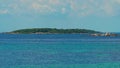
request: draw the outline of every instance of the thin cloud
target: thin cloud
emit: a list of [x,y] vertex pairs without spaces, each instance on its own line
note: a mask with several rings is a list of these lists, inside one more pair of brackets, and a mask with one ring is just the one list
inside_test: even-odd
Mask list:
[[8,14],[8,10],[0,10],[0,14]]
[[[56,13],[60,13],[64,14],[66,13],[70,15],[72,14],[75,15],[81,16],[96,15],[107,15],[105,16],[109,15],[110,16],[119,14],[117,13],[120,9],[120,0],[78,0],[80,1],[76,0],[5,0],[7,1],[2,0],[0,4],[0,14],[7,14],[5,13],[14,14],[28,14],[26,13],[33,14],[46,14],[46,16],[49,12],[49,14],[52,13],[52,14]],[[6,10],[1,10],[3,9],[8,9]]]

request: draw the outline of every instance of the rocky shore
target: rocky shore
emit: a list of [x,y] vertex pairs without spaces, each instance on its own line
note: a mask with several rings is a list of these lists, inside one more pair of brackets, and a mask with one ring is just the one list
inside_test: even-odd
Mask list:
[[118,36],[118,34],[113,33],[109,33],[105,32],[107,33],[99,33],[91,34],[91,36]]

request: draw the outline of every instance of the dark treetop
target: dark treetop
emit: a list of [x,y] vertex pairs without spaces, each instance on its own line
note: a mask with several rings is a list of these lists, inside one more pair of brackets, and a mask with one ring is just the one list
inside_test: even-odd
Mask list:
[[23,29],[10,32],[7,33],[16,34],[68,34],[81,33],[98,33],[98,31],[91,30],[85,29],[63,29],[49,28],[34,28],[30,29]]

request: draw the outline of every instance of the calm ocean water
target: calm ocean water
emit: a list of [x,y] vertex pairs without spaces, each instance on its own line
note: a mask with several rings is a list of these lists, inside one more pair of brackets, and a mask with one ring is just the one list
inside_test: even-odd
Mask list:
[[120,36],[116,37],[93,37],[86,34],[44,34],[40,35],[30,34],[0,34],[0,68],[120,68]]

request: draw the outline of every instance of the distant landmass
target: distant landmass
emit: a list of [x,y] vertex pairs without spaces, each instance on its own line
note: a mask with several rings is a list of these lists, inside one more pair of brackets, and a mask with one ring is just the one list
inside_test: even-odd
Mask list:
[[11,32],[7,32],[7,33],[12,34],[72,34],[85,33],[100,33],[97,31],[86,29],[63,29],[49,28],[33,28],[31,29],[24,29],[16,30]]

